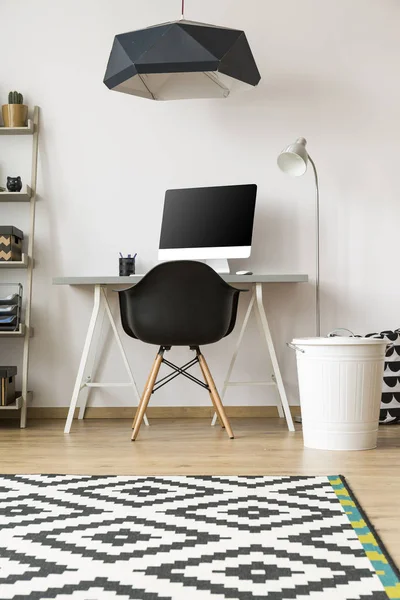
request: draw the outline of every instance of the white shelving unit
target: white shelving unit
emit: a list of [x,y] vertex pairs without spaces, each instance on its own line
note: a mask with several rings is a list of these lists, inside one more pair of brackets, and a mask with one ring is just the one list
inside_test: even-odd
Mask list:
[[22,256],[21,261],[0,261],[0,269],[4,269],[27,268],[29,261],[29,257],[25,254],[23,252]]
[[[18,337],[24,337],[26,329],[25,324],[20,324],[18,330],[14,331],[0,331],[0,338],[3,337],[13,338]],[[0,409],[2,408],[1,406]]]
[[[23,399],[22,392],[17,392],[16,394],[16,398],[14,402],[6,406],[2,407],[2,410],[18,410],[22,408],[23,403]],[[28,392],[28,399],[32,396],[32,392]]]
[[6,191],[4,192],[0,192],[0,202],[29,202],[32,196],[32,189],[28,186],[26,186],[25,189],[20,192],[10,192]]
[[39,107],[34,106],[33,119],[29,120],[26,127],[6,128],[0,126],[0,135],[27,135],[32,136],[32,157],[31,180],[30,186],[26,186],[21,192],[0,192],[0,202],[27,202],[30,206],[30,222],[27,254],[23,254],[21,261],[13,261],[0,263],[0,270],[13,268],[20,269],[26,269],[26,277],[23,297],[25,319],[17,331],[0,331],[0,338],[23,338],[22,385],[22,391],[17,393],[16,402],[0,408],[0,419],[1,411],[20,410],[20,428],[26,428],[27,407],[28,401],[32,393],[28,391],[28,383],[30,340],[33,334],[31,323],[31,313],[32,291],[34,260],[33,261],[34,249],[35,217],[36,209],[36,196],[38,157],[39,127]]
[[33,121],[29,119],[27,123],[27,126],[23,127],[0,127],[0,135],[32,135],[35,130],[35,114]]
[[21,409],[22,405],[22,395],[18,396],[17,396],[14,402],[5,406],[1,407],[1,410],[8,410],[6,411],[13,410],[17,410]]

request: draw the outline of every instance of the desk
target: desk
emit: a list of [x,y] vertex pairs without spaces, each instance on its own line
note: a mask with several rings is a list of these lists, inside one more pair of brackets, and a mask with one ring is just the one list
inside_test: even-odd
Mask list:
[[[135,275],[128,277],[58,277],[53,279],[53,285],[84,286],[92,286],[94,291],[94,303],[70,404],[68,415],[64,432],[69,434],[76,407],[80,399],[79,414],[78,418],[83,420],[91,389],[102,387],[131,387],[138,403],[140,397],[132,371],[129,363],[111,311],[107,297],[108,287],[134,285],[142,279],[143,275]],[[290,431],[294,431],[294,426],[268,322],[263,303],[263,285],[274,283],[300,283],[308,281],[308,276],[304,274],[265,274],[242,276],[229,274],[220,276],[229,284],[251,284],[252,291],[250,299],[226,376],[221,396],[223,401],[228,387],[233,386],[261,385],[276,386],[279,392],[278,411],[281,418],[285,417]],[[233,369],[250,317],[253,311],[256,315],[261,335],[265,341],[270,355],[273,371],[270,381],[252,382],[230,381]],[[129,378],[129,383],[95,383],[95,366],[102,324],[106,314],[110,324]],[[215,425],[216,415],[211,423]],[[147,417],[144,422],[148,425]]]

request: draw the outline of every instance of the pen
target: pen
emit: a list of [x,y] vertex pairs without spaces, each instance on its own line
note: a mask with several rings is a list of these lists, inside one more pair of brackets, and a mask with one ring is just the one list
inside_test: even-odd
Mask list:
[[119,252],[120,257],[123,258],[123,256],[121,252]]

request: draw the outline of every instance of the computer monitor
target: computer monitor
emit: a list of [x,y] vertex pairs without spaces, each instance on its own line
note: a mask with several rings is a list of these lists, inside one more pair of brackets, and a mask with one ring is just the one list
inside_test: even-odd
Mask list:
[[167,190],[165,199],[159,249],[159,260],[204,259],[219,272],[229,272],[228,258],[246,258],[250,256],[257,189],[255,184],[245,185]]

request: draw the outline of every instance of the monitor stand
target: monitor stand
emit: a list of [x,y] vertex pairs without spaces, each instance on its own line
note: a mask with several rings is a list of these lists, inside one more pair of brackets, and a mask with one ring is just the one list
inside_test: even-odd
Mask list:
[[210,266],[212,268],[218,273],[225,274],[229,274],[230,272],[229,264],[227,259],[206,259],[206,264]]

